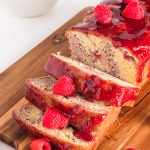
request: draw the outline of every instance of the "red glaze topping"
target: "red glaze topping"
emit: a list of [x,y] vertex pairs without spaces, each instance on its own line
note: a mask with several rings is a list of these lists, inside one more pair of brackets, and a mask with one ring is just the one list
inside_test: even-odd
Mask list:
[[108,101],[107,100],[111,101],[110,103],[115,106],[121,106],[126,102],[129,100],[133,100],[136,99],[136,94],[134,94],[140,90],[136,89],[136,88],[131,90],[131,88],[125,88],[121,86],[117,85],[113,83],[109,83],[108,85],[108,82],[103,80],[99,81],[98,82],[96,75],[95,77],[94,75],[85,80],[85,82],[83,84],[83,88],[82,90],[84,95],[91,99],[97,99],[105,101],[104,100]]
[[94,138],[91,133],[90,131],[75,131],[74,134],[77,138],[82,139],[80,140],[88,141],[88,142],[93,140]]
[[98,124],[104,120],[107,116],[106,114],[102,114],[95,116],[91,118],[90,123],[91,128],[92,127]]
[[94,117],[91,117],[90,121],[83,125],[83,130],[79,130],[74,132],[74,135],[80,139],[87,141],[91,141],[95,138],[92,136],[92,131],[93,127],[100,123],[101,122],[105,119],[107,115],[105,114],[101,114]]
[[86,131],[93,131],[91,130],[95,128],[94,127],[102,122],[107,116],[107,114],[101,114],[94,116],[90,117],[90,119],[87,123],[82,126],[83,130]]
[[112,18],[110,23],[108,24],[102,24],[93,16],[86,20],[73,27],[72,26],[72,30],[78,30],[87,33],[91,33],[97,35],[103,35],[111,38],[114,46],[117,48],[122,47],[128,48],[139,60],[139,63],[137,69],[139,70],[138,73],[137,82],[141,82],[142,80],[143,67],[150,58],[150,2],[146,1],[147,2],[140,0],[140,4],[144,10],[144,17],[145,18],[136,20],[134,19],[129,19],[122,16],[122,13],[126,6],[127,5],[123,2],[118,2],[111,0],[113,1],[105,2],[105,4],[111,9],[112,13]]
[[139,2],[139,0],[123,0],[123,2],[127,4],[131,2]]

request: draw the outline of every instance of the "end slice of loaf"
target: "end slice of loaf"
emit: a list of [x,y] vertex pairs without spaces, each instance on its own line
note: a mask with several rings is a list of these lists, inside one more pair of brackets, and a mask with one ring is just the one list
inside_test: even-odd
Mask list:
[[[13,116],[16,121],[30,133],[32,133],[37,136],[40,137],[44,137],[49,139],[52,144],[62,147],[66,148],[68,150],[91,150],[95,149],[96,141],[88,142],[79,139],[73,134],[74,130],[71,128],[67,128],[62,130],[56,129],[48,129],[43,126],[42,123],[43,112],[39,109],[33,105],[29,104],[26,105],[13,112]],[[98,134],[93,132],[93,136],[97,138]]]
[[[76,95],[70,97],[66,97],[59,95],[54,94],[52,90],[51,89],[52,85],[54,84],[56,80],[51,76],[46,76],[40,78],[28,79],[26,82],[26,92],[25,96],[27,100],[28,100],[42,110],[45,110],[47,106],[48,107],[54,106],[56,107],[66,115],[70,118],[70,124],[78,129],[85,129],[85,127],[91,128],[92,130],[96,131],[103,120],[106,117],[114,111],[119,113],[120,112],[120,108],[118,106],[118,108],[111,106],[106,106],[104,102],[96,101],[95,102],[87,101],[85,97],[78,94],[74,94]],[[101,118],[102,115],[105,116],[103,119],[95,124],[94,120]]]
[[[71,76],[73,79],[77,90],[79,90],[82,94],[91,99],[108,102],[111,105],[119,106],[126,105],[130,105],[130,106],[134,103],[133,100],[135,100],[139,91],[138,87],[127,82],[121,80],[108,74],[79,62],[75,60],[70,59],[70,58],[59,55],[53,54],[52,53],[49,57],[47,64],[45,66],[45,71],[47,72],[56,78],[59,78],[60,76],[67,75]],[[132,101],[131,104],[127,103],[128,101]]]
[[21,107],[14,111],[13,112],[13,116],[16,121],[17,122],[30,133],[32,133],[37,136],[40,137],[44,137],[49,139],[51,143],[52,143],[58,147],[60,147],[64,150],[96,150],[98,146],[103,139],[105,135],[111,124],[115,122],[117,118],[118,114],[118,112],[113,111],[113,113],[108,115],[107,117],[102,123],[99,127],[99,130],[96,132],[92,132],[93,137],[94,137],[93,141],[88,142],[83,140],[79,139],[73,134],[74,132],[73,128],[68,127],[68,128],[62,130],[54,129],[48,129],[43,126],[42,125],[41,121],[43,116],[43,112],[35,106],[30,104],[28,104],[26,105]]

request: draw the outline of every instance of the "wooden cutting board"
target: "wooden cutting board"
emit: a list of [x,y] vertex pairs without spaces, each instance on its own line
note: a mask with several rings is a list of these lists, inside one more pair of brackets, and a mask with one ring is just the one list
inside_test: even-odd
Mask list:
[[[19,150],[29,150],[29,143],[31,138],[27,136],[24,132],[19,126],[12,118],[11,114],[14,109],[19,107],[27,103],[29,103],[23,98],[24,94],[24,84],[26,79],[32,77],[36,77],[46,75],[43,69],[43,67],[47,60],[50,53],[55,53],[59,51],[61,52],[61,54],[69,56],[71,52],[68,50],[69,44],[68,46],[68,41],[64,35],[66,30],[71,26],[81,21],[84,14],[89,8],[86,8],[80,12],[50,36],[33,49],[27,54],[1,74],[0,75],[0,139],[14,147]],[[150,103],[150,93],[148,94],[150,87],[150,82],[143,86],[142,90],[139,95],[137,103],[134,108],[130,109],[124,109],[120,115],[119,119],[113,126],[107,134],[103,142],[99,147],[98,150],[122,150],[128,147],[135,147],[139,150],[150,150]]]

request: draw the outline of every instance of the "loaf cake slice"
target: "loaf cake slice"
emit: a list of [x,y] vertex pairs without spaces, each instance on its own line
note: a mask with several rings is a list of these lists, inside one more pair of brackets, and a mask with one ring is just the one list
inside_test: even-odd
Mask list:
[[97,147],[104,137],[106,133],[106,132],[110,126],[117,118],[116,119],[116,114],[112,114],[105,120],[103,122],[99,127],[99,132],[92,132],[93,137],[94,137],[92,141],[85,141],[78,138],[74,135],[74,129],[70,127],[61,130],[57,129],[51,129],[45,128],[42,124],[42,122],[43,112],[35,106],[30,104],[28,104],[26,105],[21,107],[16,110],[13,111],[13,116],[16,121],[24,128],[29,132],[27,133],[32,133],[37,136],[40,137],[48,138],[52,144],[61,149],[66,150],[96,150]]
[[74,127],[80,130],[91,130],[91,129],[95,131],[98,130],[98,127],[101,122],[107,117],[107,115],[114,113],[119,114],[121,108],[117,107],[118,108],[111,106],[106,106],[104,102],[97,101],[95,102],[87,101],[84,96],[79,95],[81,94],[76,93],[76,94],[72,96],[67,96],[69,97],[54,94],[52,90],[51,89],[56,80],[51,76],[47,76],[43,77],[31,79],[26,80],[26,91],[25,96],[27,100],[28,100],[39,108],[44,111],[48,107],[54,106],[59,109],[62,113],[69,117],[70,121],[70,124]]
[[[87,142],[79,139],[72,133],[75,131],[71,128],[61,129],[63,130],[55,129],[50,129],[46,128],[42,125],[42,121],[43,113],[41,110],[34,106],[30,104],[28,104],[19,109],[14,111],[13,114],[14,119],[23,127],[25,128],[28,133],[32,133],[37,136],[42,137],[48,138],[50,141],[51,142],[55,145],[55,144],[62,147],[64,146],[64,149],[75,150],[80,150],[93,149],[95,143],[91,141],[92,142]],[[97,134],[93,132],[93,136],[97,136]]]
[[58,78],[64,75],[66,75],[70,76],[73,80],[77,90],[87,97],[90,100],[94,100],[103,101],[109,104],[115,106],[130,105],[125,102],[132,101],[133,103],[139,91],[138,87],[129,83],[123,81],[119,79],[94,68],[91,67],[77,61],[64,56],[53,54],[52,53],[49,57],[47,64],[45,66],[45,71],[47,72],[56,78]]
[[105,1],[102,4],[109,7],[112,13],[112,18],[109,24],[103,24],[98,21],[94,14],[94,8],[93,8],[85,14],[83,21],[76,25],[72,27],[67,31],[66,35],[69,39],[71,52],[72,54],[72,58],[101,70],[125,81],[135,84],[139,84],[143,80],[148,80],[148,72],[150,72],[150,66],[148,62],[150,59],[150,27],[149,29],[150,21],[150,5],[149,1],[138,0],[140,4],[144,10],[144,15],[145,15],[143,19],[131,19],[125,18],[122,14],[123,10],[125,9],[126,5],[122,0],[118,1],[111,0]]

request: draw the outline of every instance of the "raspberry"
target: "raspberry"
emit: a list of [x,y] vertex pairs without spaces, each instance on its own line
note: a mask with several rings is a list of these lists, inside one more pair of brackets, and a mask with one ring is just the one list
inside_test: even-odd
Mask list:
[[52,87],[52,89],[54,93],[59,95],[68,96],[74,93],[75,89],[75,85],[73,83],[72,79],[68,76],[64,76],[60,77],[57,81]]
[[62,129],[66,127],[68,125],[69,119],[60,113],[57,109],[52,107],[53,108],[47,108],[47,110],[46,110],[44,115],[42,121],[43,126],[50,129]]
[[40,139],[35,139],[31,141],[30,146],[31,150],[51,150],[51,147],[48,140],[43,138],[38,138]]
[[97,5],[94,10],[94,14],[97,19],[103,24],[107,24],[111,21],[112,17],[112,13],[109,7],[108,7],[104,5]]
[[137,0],[123,0],[123,2],[127,4],[131,2],[140,2]]
[[134,19],[143,19],[144,17],[144,11],[141,5],[137,2],[130,2],[123,11],[122,15],[127,18]]

